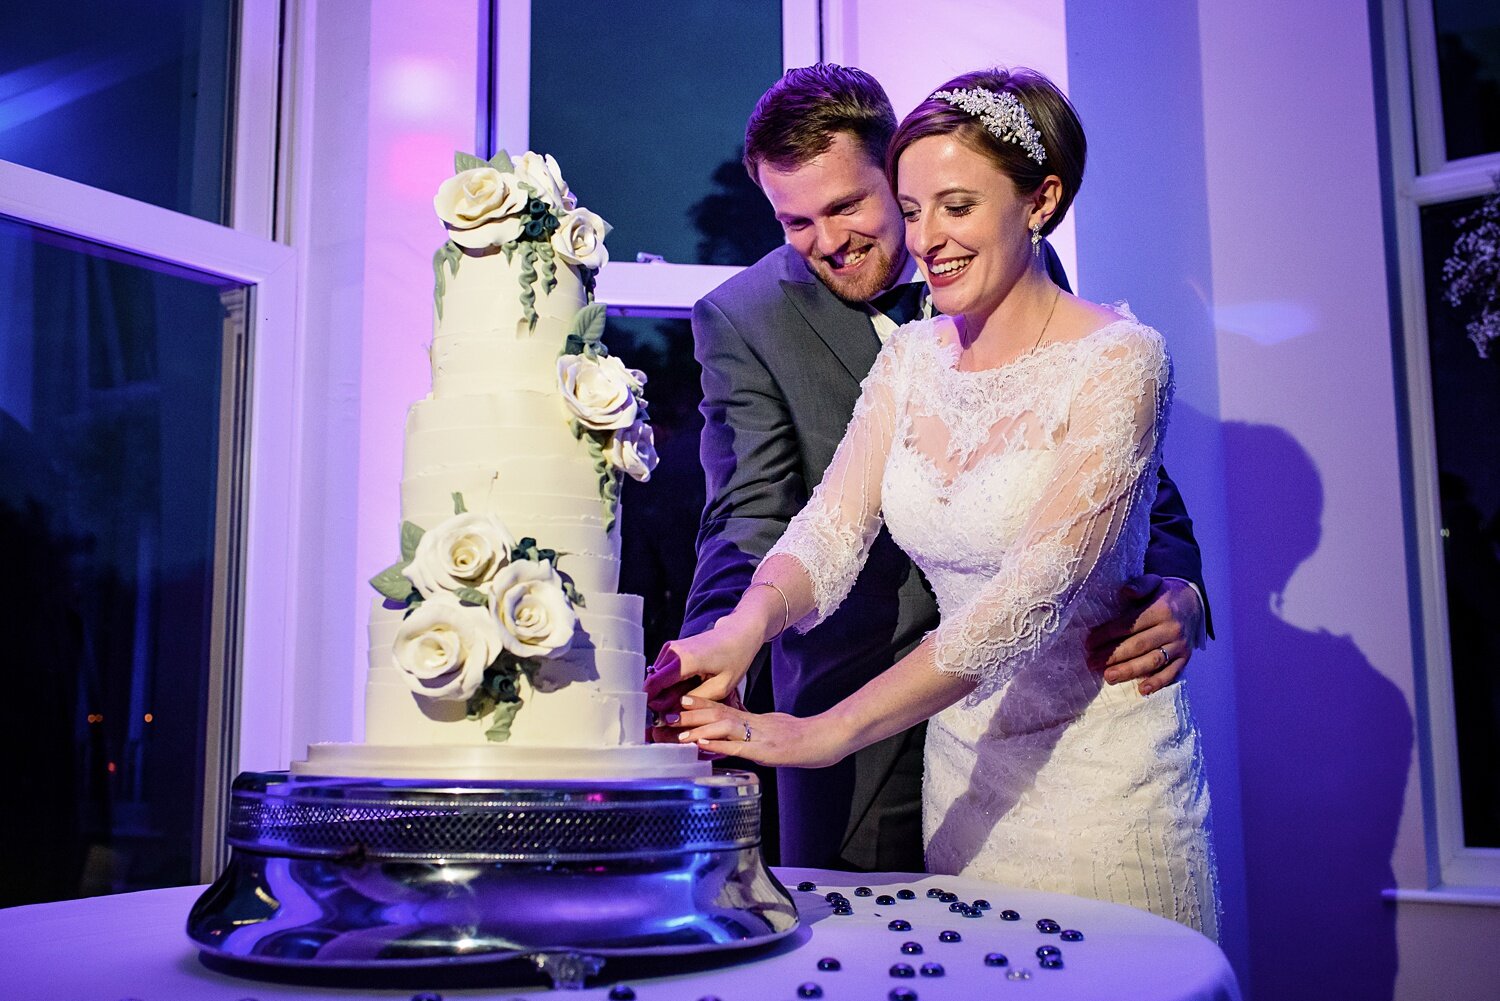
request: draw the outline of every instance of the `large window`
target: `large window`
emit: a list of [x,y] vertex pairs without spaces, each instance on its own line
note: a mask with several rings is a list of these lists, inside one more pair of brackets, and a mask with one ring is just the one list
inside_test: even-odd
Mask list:
[[1396,221],[1400,257],[1416,541],[1418,547],[1432,810],[1436,839],[1434,869],[1444,886],[1500,885],[1500,677],[1494,670],[1500,646],[1500,435],[1500,277],[1500,8],[1475,0],[1391,0],[1386,7]]

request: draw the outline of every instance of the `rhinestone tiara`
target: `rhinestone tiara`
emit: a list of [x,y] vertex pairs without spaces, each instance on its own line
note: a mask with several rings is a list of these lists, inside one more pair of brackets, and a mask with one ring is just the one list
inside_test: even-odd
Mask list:
[[1046,153],[1041,141],[1041,136],[1028,112],[1016,96],[1009,92],[996,92],[982,87],[957,90],[941,90],[932,94],[930,98],[943,100],[954,106],[979,118],[987,131],[1000,140],[1018,145],[1038,164],[1046,163]]

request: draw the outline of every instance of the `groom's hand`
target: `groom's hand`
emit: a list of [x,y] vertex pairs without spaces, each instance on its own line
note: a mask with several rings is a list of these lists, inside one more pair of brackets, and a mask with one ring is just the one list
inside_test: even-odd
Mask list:
[[1146,574],[1126,584],[1120,591],[1126,605],[1117,618],[1092,630],[1087,641],[1087,659],[1090,667],[1103,673],[1104,680],[1112,685],[1137,679],[1139,693],[1147,695],[1175,681],[1192,656],[1196,637],[1201,634],[1203,609],[1196,591],[1184,581]]

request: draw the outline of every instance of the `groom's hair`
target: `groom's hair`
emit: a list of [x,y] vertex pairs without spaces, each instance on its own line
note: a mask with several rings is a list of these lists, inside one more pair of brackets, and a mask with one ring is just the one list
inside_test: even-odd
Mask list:
[[884,163],[885,151],[897,125],[892,105],[884,89],[874,77],[860,69],[826,63],[788,70],[759,100],[746,126],[743,163],[751,179],[759,184],[759,169],[766,162],[778,170],[793,170],[827,151],[839,133],[848,133],[876,166]]

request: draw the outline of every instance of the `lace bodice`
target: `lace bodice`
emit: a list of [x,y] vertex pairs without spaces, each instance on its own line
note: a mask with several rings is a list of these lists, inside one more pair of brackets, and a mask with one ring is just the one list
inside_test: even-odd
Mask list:
[[866,380],[850,425],[822,482],[771,553],[795,556],[810,577],[817,608],[796,627],[808,629],[831,613],[848,593],[882,521],[931,582],[942,613],[933,648],[939,669],[979,679],[973,703],[996,691],[1068,627],[1087,625],[1108,617],[1119,584],[1141,571],[1172,379],[1162,337],[1126,312],[1116,321],[1078,340],[1052,342],[1000,368],[968,373],[957,368],[959,345],[942,341],[940,320],[919,321],[902,327],[885,346]]

